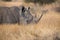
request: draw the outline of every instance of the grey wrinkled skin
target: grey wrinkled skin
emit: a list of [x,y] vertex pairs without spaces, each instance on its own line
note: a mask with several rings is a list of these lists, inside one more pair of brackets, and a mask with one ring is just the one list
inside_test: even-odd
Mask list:
[[7,23],[15,23],[19,22],[19,17],[18,8],[16,7],[0,7],[0,24]]
[[20,22],[20,14],[19,13],[20,9],[17,7],[15,6],[10,8],[11,14],[13,17],[13,21],[11,22],[16,21],[14,22],[19,24]]

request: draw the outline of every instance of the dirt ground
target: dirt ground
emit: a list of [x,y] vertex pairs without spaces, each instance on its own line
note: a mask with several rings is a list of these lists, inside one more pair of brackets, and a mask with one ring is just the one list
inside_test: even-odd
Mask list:
[[41,14],[41,11],[38,11],[42,8],[46,10],[48,9],[47,13],[43,15],[42,19],[40,20],[38,24],[31,24],[25,25],[11,24],[1,24],[0,27],[0,40],[59,40],[57,39],[56,38],[57,35],[60,39],[60,13],[56,12],[53,10],[51,9],[55,6],[52,7],[52,5],[41,6],[37,5],[37,6],[31,3],[30,4],[17,2],[9,2],[3,3],[5,2],[0,2],[0,6],[10,6],[8,7],[13,6],[19,6],[19,5],[32,6],[30,7],[37,9],[35,10],[36,11],[32,10],[33,12],[31,13],[36,13],[37,15]]

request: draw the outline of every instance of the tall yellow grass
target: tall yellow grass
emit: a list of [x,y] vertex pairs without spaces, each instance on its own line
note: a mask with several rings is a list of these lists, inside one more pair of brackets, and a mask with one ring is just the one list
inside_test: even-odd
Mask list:
[[[45,37],[47,38],[47,40],[53,40],[53,37],[55,36],[55,33],[57,33],[57,32],[60,33],[60,13],[58,13],[50,10],[47,13],[43,15],[42,19],[39,22],[38,24],[18,25],[18,24],[2,24],[0,25],[0,40],[46,40]],[[31,6],[31,7],[34,7],[35,5],[31,3],[30,3],[30,5],[25,3],[18,3],[16,2],[14,3],[14,2],[11,2],[11,3],[10,2],[9,3],[7,2],[7,3],[3,3],[2,1],[0,5],[2,5],[2,6],[13,6],[13,5],[19,6],[19,5]],[[35,13],[39,13],[40,14],[40,11],[39,10],[40,10],[40,6],[38,7],[38,6],[36,6],[37,11],[35,11]],[[50,9],[51,5],[50,6],[47,5],[47,6],[45,6],[46,9]],[[38,9],[39,9],[39,10]]]

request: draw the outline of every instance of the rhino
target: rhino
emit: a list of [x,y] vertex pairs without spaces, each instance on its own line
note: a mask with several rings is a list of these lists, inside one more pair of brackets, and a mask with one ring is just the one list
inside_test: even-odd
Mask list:
[[39,18],[38,18],[35,16],[34,16],[31,14],[29,9],[31,8],[29,7],[27,8],[23,6],[16,7],[18,6],[14,6],[12,7],[0,7],[0,24],[8,23],[11,24],[17,23],[20,24],[27,24],[34,23],[38,23],[41,19],[43,15],[43,12]]

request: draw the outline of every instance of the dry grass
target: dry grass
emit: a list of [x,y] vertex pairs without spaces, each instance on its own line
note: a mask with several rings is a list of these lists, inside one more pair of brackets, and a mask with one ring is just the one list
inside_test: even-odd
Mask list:
[[[45,14],[44,14],[42,18],[38,24],[33,24],[25,25],[11,24],[1,24],[0,27],[0,40],[53,40],[53,38],[54,38],[56,33],[59,33],[60,33],[60,14],[56,12],[50,10]],[[36,8],[34,6],[36,6],[32,4],[32,3],[29,5],[30,4],[23,3],[21,4],[27,6],[27,5],[30,6],[31,4],[31,8],[32,7]],[[16,5],[18,6],[22,3],[18,3],[18,5],[17,5],[17,1],[16,3],[12,3],[10,4],[9,2],[9,6],[14,5]],[[36,7],[37,11],[35,11],[35,13],[39,13],[41,11],[39,11],[40,9],[39,8],[41,7],[37,7],[36,5],[37,9]],[[5,6],[3,5],[8,6],[8,3],[4,4],[5,5],[0,4],[0,5]],[[51,6],[46,6],[47,9],[51,8],[49,7]],[[2,2],[1,1],[1,3],[2,3]],[[39,9],[39,10],[38,10],[38,9]],[[59,34],[59,35],[60,35],[60,34]]]

